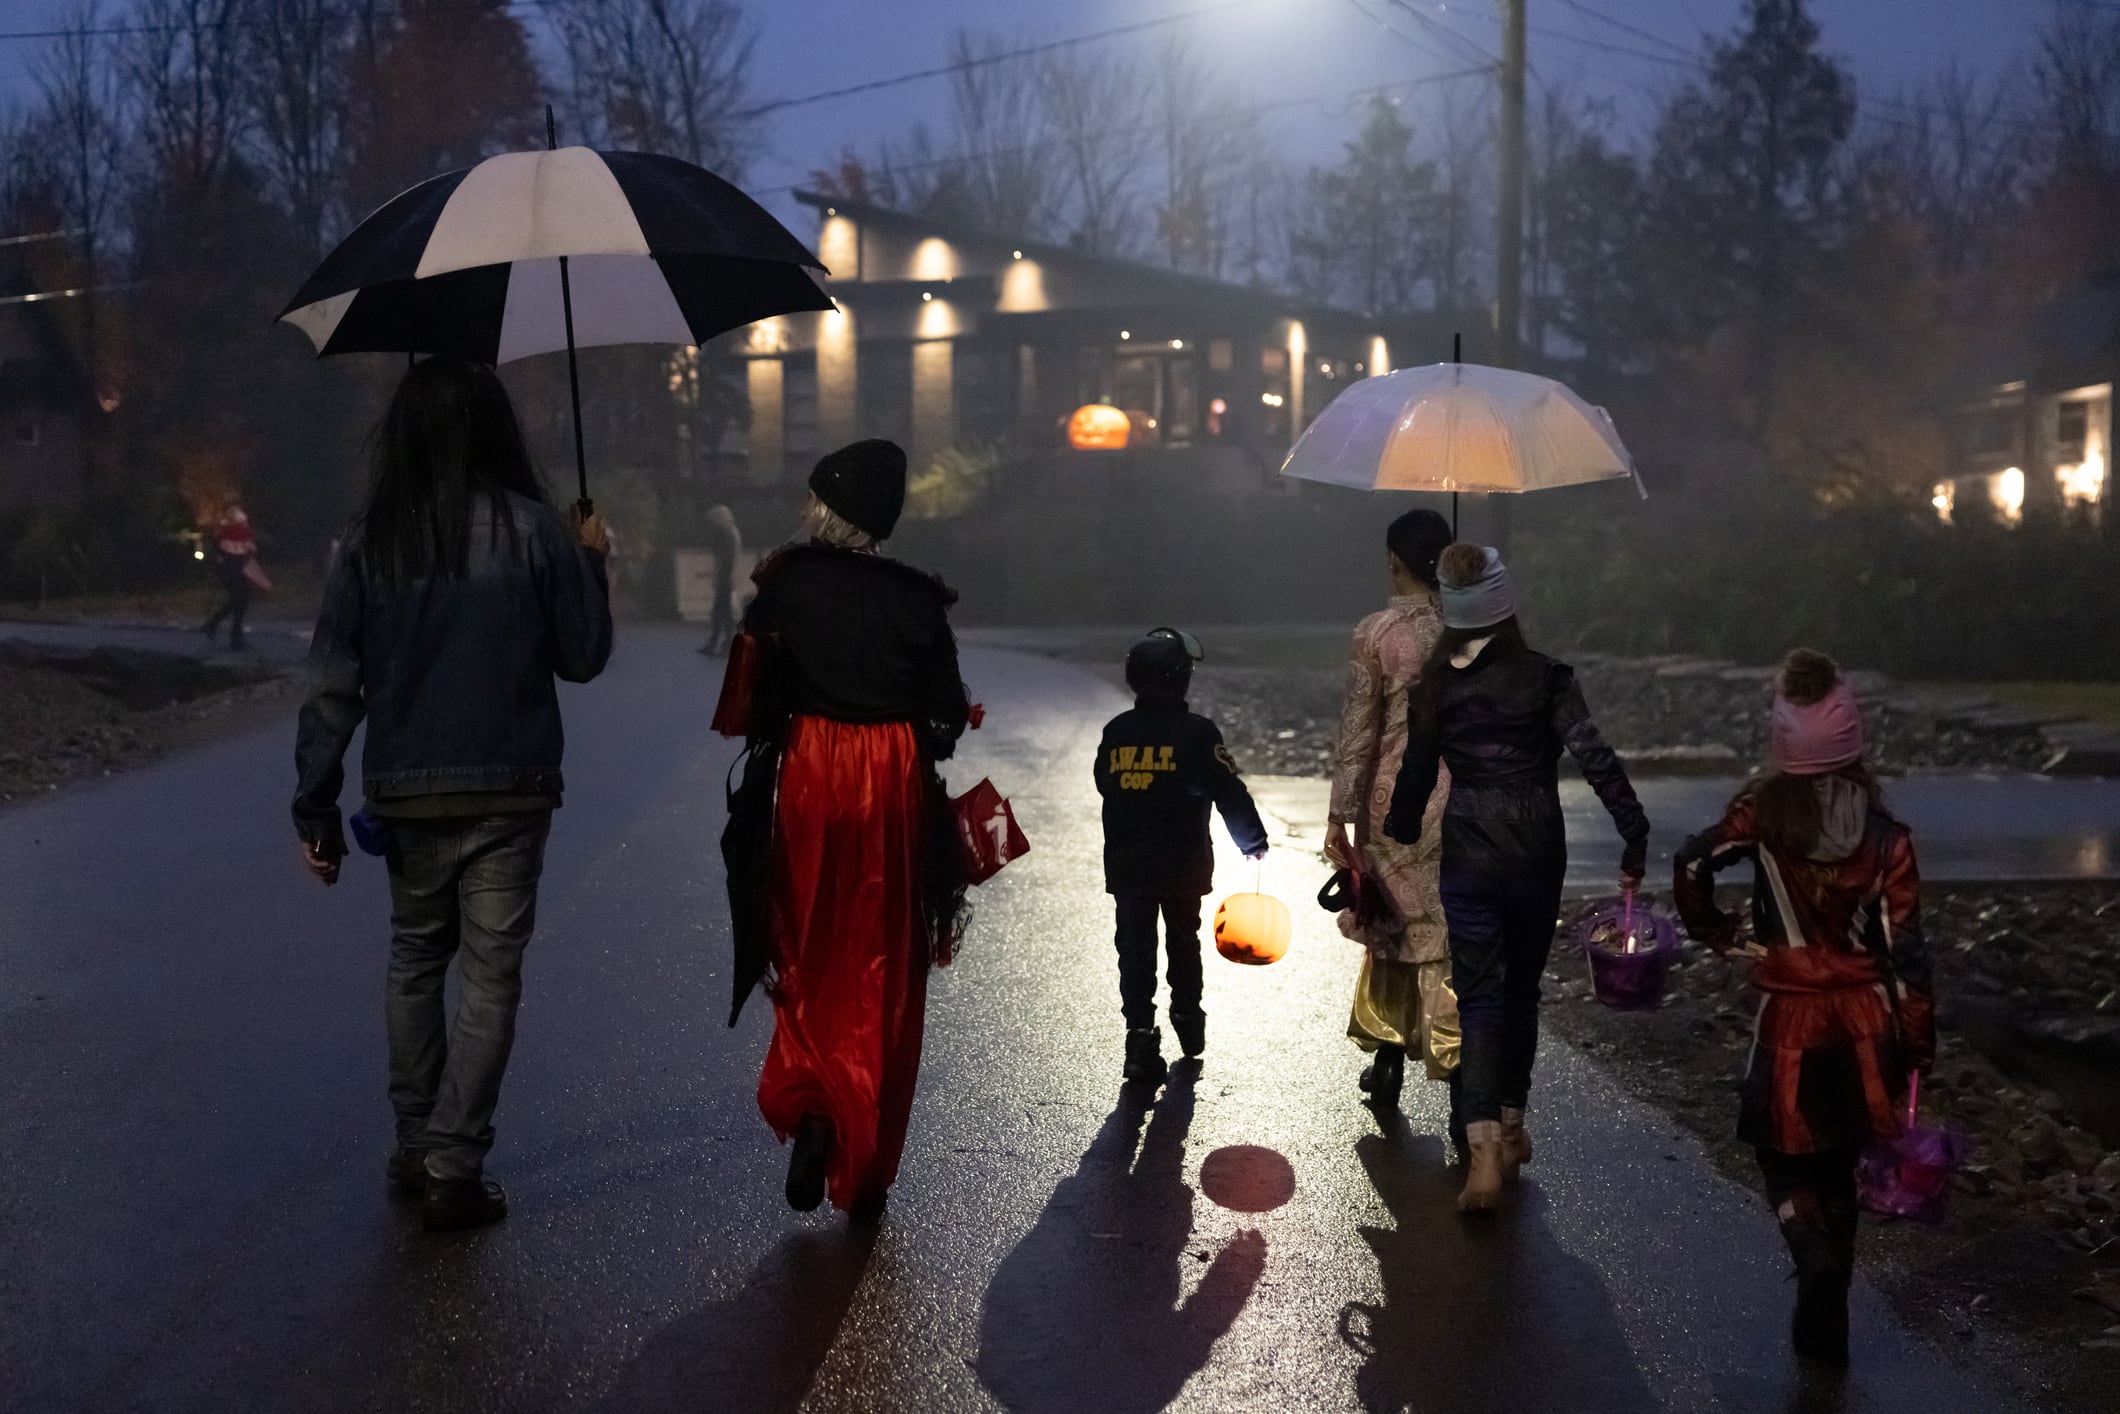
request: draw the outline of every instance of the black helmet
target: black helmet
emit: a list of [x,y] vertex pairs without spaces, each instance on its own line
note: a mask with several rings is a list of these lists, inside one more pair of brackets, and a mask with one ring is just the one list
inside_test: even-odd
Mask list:
[[1193,665],[1205,656],[1197,639],[1185,632],[1167,627],[1158,627],[1150,630],[1131,647],[1125,662],[1126,682],[1137,694],[1183,697],[1189,685]]

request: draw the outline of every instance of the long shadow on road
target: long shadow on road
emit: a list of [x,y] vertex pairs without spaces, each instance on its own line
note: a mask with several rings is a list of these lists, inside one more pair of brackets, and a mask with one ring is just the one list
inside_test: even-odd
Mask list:
[[1177,1067],[1151,1113],[1144,1098],[1128,1093],[1108,1117],[1073,1175],[1060,1182],[1031,1231],[1001,1264],[985,1296],[976,1371],[993,1396],[1017,1414],[1079,1414],[1150,1414],[1169,1406],[1243,1310],[1264,1269],[1266,1248],[1257,1232],[1240,1233],[1212,1258],[1189,1297],[1183,1295],[1185,1274],[1207,1257],[1191,1250],[1194,1190],[1184,1181],[1185,1142],[1194,1112],[1194,1066]]
[[736,1294],[677,1320],[649,1338],[598,1408],[611,1414],[650,1410],[713,1411],[717,1414],[794,1414],[831,1349],[856,1294],[874,1246],[875,1231],[840,1224],[829,1232],[790,1235],[758,1266]]
[[1394,1116],[1385,1133],[1356,1141],[1357,1154],[1396,1227],[1360,1229],[1378,1259],[1383,1289],[1382,1304],[1350,1303],[1341,1312],[1340,1337],[1366,1358],[1356,1378],[1358,1398],[1370,1414],[1515,1414],[1527,1410],[1565,1410],[1575,1414],[1645,1414],[1663,1407],[1636,1363],[1604,1282],[1593,1266],[1563,1250],[1545,1218],[1545,1201],[1536,1183],[1525,1182],[1506,1213],[1490,1223],[1468,1224],[1454,1209],[1457,1175],[1445,1166],[1440,1139],[1415,1136]]

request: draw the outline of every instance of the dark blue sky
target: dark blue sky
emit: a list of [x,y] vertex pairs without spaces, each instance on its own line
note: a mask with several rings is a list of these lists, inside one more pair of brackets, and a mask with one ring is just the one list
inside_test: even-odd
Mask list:
[[[1165,33],[1186,33],[1256,103],[1307,100],[1271,113],[1267,135],[1288,155],[1307,160],[1329,157],[1347,134],[1349,91],[1476,63],[1468,50],[1423,28],[1392,0],[1252,0],[1145,36],[1103,42],[1099,52],[1152,51]],[[760,98],[798,95],[906,72],[941,62],[949,33],[967,23],[1025,43],[1062,38],[1153,17],[1203,9],[1217,0],[761,0],[751,5],[760,33],[755,82]],[[1640,125],[1651,95],[1685,78],[1687,69],[1647,57],[1731,28],[1743,8],[1741,0],[1531,0],[1531,60],[1537,81],[1616,102],[1624,124]],[[2025,56],[2041,23],[2060,5],[2084,0],[1813,0],[1828,48],[1852,67],[1866,93],[1894,94],[1953,61],[1979,71],[1996,71]],[[748,176],[753,188],[778,188],[796,181],[849,143],[871,149],[874,138],[940,109],[943,81],[928,80],[881,92],[783,111],[766,128],[768,150]],[[1499,46],[1494,0],[1403,0],[1484,50]],[[24,30],[53,22],[61,0],[0,0],[0,29]],[[32,45],[0,41],[0,96],[25,97],[22,67]],[[1406,96],[1415,120],[1440,91],[1428,87]]]

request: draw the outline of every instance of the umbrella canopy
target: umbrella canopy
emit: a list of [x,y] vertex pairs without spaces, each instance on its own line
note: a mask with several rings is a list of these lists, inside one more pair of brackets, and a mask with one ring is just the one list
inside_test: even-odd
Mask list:
[[636,343],[702,344],[716,335],[772,315],[833,307],[821,284],[824,266],[781,222],[736,187],[686,161],[661,155],[569,148],[504,154],[418,184],[377,210],[326,258],[280,316],[307,333],[321,356],[353,352],[446,353],[494,364],[570,348]]
[[1281,468],[1285,476],[1363,489],[1441,492],[1522,492],[1634,476],[1633,462],[1607,415],[1559,383],[1539,376],[1475,364],[1446,363],[1400,370],[1355,382],[1329,404],[1298,440]]

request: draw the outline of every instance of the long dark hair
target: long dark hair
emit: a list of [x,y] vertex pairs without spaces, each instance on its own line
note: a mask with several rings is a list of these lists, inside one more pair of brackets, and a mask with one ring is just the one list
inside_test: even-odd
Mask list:
[[492,369],[460,359],[435,356],[416,365],[403,377],[371,441],[371,486],[356,533],[367,571],[390,583],[433,576],[456,578],[466,573],[473,513],[482,500],[493,504],[496,533],[516,534],[509,494],[547,503],[509,396]]
[[1739,798],[1751,797],[1755,838],[1779,860],[1791,866],[1805,862],[1818,847],[1825,828],[1818,784],[1832,777],[1846,779],[1864,791],[1871,811],[1882,807],[1882,787],[1867,762],[1857,762],[1822,775],[1795,775],[1770,768],[1757,774],[1740,788]]
[[1437,512],[1423,508],[1405,512],[1390,523],[1386,536],[1387,549],[1412,576],[1433,590],[1438,586],[1438,560],[1453,538],[1449,523]]

